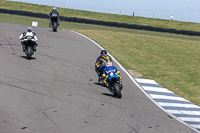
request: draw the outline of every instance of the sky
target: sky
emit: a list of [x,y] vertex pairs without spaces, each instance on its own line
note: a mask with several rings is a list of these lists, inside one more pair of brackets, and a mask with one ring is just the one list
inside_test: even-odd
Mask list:
[[17,1],[36,4],[46,5],[60,7],[65,8],[82,10],[99,12],[115,14],[128,15],[132,16],[134,12],[135,17],[136,16],[147,17],[152,18],[169,19],[173,14],[173,19],[179,21],[191,22],[200,23],[200,10],[199,6],[200,4],[200,0],[11,0],[13,1]]

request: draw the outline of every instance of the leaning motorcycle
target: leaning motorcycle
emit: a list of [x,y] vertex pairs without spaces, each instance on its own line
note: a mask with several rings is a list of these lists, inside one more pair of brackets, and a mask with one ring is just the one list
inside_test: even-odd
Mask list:
[[51,21],[52,25],[51,26],[54,32],[57,32],[57,28],[59,25],[58,19],[59,19],[57,14],[55,13],[53,13],[51,17]]
[[113,93],[115,97],[120,98],[122,97],[121,91],[123,87],[122,84],[122,80],[121,80],[119,75],[111,73],[111,75],[108,80],[109,81],[109,85],[108,86],[109,90]]
[[25,53],[28,59],[31,59],[31,57],[34,53],[33,48],[34,50],[34,46],[36,43],[32,36],[28,36],[24,39],[23,43],[24,41],[25,47]]

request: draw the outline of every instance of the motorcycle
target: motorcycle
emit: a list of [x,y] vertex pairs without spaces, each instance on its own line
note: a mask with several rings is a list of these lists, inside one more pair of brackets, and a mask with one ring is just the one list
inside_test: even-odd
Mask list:
[[123,89],[122,82],[122,81],[119,75],[111,73],[112,77],[111,75],[108,80],[109,81],[107,86],[112,93],[113,93],[115,97],[120,98],[122,97],[121,90]]
[[55,13],[53,13],[51,17],[51,21],[52,25],[51,26],[54,32],[57,32],[57,28],[59,25],[58,19],[59,19],[57,14]]
[[103,82],[107,88],[108,88],[110,92],[114,94],[115,97],[120,98],[122,97],[121,91],[123,88],[121,77],[121,75],[120,77],[117,73],[113,72],[109,73],[108,80],[107,79],[108,83],[107,81],[106,83],[102,81],[105,80],[101,78],[103,77],[101,77],[103,72],[103,70],[106,66],[107,62],[105,61],[103,62],[102,62],[100,67],[95,67],[95,71],[97,72],[98,78],[98,82]]
[[34,49],[33,51],[34,48],[36,43],[32,36],[28,36],[24,39],[23,43],[24,41],[25,47],[25,53],[28,59],[31,59],[31,57],[34,53]]

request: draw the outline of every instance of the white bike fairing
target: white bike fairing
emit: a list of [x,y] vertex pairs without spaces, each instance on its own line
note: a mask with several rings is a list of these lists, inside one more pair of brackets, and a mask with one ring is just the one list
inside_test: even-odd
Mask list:
[[26,35],[24,36],[33,36],[35,35],[31,32],[26,32]]

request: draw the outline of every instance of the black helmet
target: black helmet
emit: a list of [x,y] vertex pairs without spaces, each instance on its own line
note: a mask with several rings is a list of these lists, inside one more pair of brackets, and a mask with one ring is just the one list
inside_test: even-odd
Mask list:
[[103,55],[101,54],[106,54],[107,56],[107,51],[106,50],[102,50],[100,54]]

